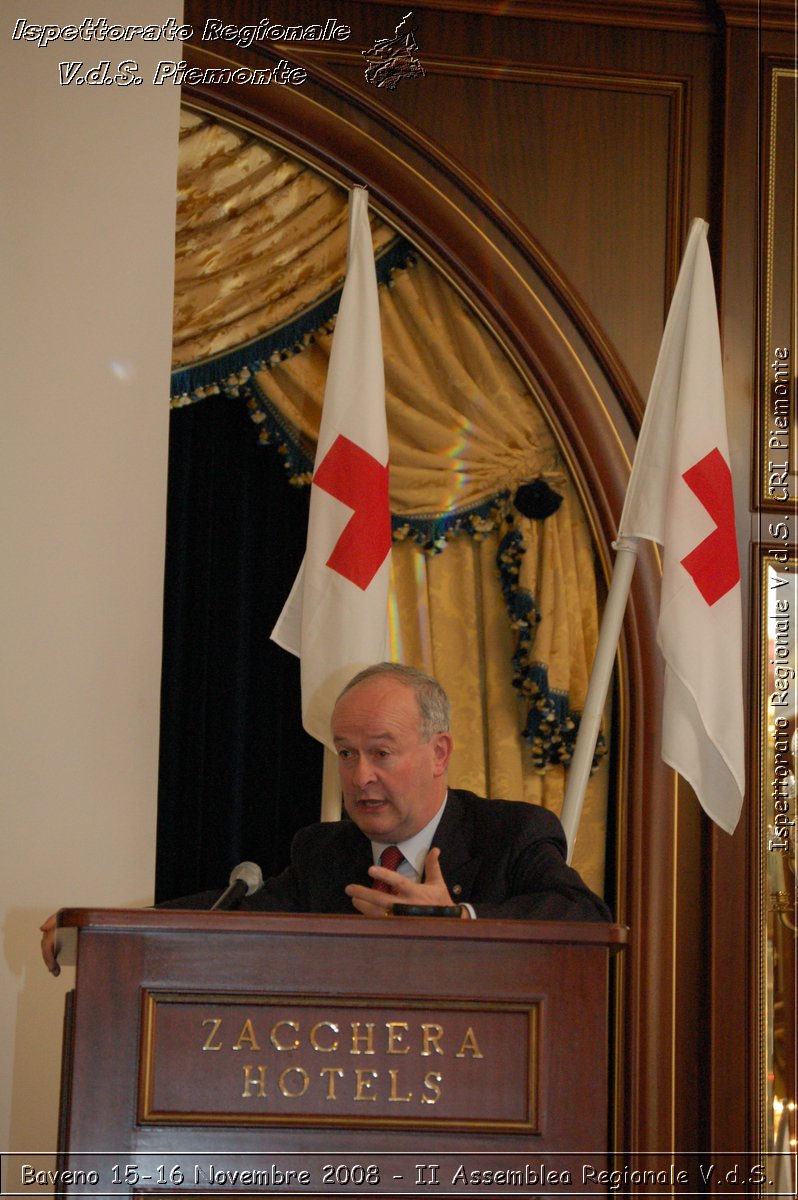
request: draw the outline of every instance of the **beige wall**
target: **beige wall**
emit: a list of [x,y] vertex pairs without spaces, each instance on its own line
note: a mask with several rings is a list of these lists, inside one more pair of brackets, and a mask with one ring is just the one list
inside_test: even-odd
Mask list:
[[[4,13],[0,52],[4,98],[0,289],[3,379],[0,484],[2,491],[2,840],[0,874],[4,918],[0,979],[0,1148],[49,1151],[55,1143],[63,997],[75,976],[68,967],[57,982],[48,976],[39,960],[37,924],[61,905],[139,905],[152,899],[155,819],[174,217],[179,88],[153,88],[149,82],[156,60],[179,56],[171,43],[50,45],[11,42],[12,16],[64,25],[94,12],[75,0],[30,1]],[[59,86],[58,61],[82,59],[91,67],[104,58],[138,60],[145,82],[140,86]],[[182,11],[180,4],[141,0],[132,8],[112,0],[101,11],[111,20],[161,23]]]

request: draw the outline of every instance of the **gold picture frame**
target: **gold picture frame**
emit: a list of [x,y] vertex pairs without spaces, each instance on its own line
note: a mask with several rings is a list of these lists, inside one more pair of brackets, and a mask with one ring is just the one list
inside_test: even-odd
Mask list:
[[798,635],[798,546],[758,547],[757,604],[759,618],[758,677],[758,827],[760,840],[759,967],[761,1025],[760,1029],[759,1072],[762,1151],[775,1156],[764,1194],[780,1194],[786,1181],[778,1177],[794,1157],[798,1127],[796,987],[798,959],[798,910],[796,892],[796,818],[798,762],[798,685],[796,681],[796,639]]

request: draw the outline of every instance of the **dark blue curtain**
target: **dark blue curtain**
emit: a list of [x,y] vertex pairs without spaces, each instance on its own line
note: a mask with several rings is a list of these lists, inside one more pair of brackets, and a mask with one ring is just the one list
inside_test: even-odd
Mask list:
[[286,865],[293,832],[319,817],[323,749],[301,728],[298,660],[272,643],[268,637],[292,584],[304,551],[309,489],[290,487],[280,456],[272,446],[262,446],[242,400],[214,396],[171,412],[165,580],[160,766],[155,902],[225,885],[231,868],[242,859],[257,861],[266,875]]

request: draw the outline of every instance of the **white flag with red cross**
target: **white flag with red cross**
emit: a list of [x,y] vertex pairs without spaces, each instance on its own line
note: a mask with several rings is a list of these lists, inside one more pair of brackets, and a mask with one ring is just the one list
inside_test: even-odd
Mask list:
[[279,645],[300,657],[303,723],[306,730],[321,742],[331,745],[329,724],[334,702],[343,685],[361,668],[389,658],[388,606],[391,538],[388,451],[383,361],[377,281],[368,213],[368,192],[362,187],[350,191],[347,271],[333,337],[312,483],[306,553],[291,592],[271,636]]
[[705,221],[693,222],[675,290],[640,433],[618,535],[650,539],[663,546],[663,571],[658,638],[666,663],[661,756],[691,784],[709,817],[731,834],[740,816],[745,779],[742,655],[741,589],[716,303]]

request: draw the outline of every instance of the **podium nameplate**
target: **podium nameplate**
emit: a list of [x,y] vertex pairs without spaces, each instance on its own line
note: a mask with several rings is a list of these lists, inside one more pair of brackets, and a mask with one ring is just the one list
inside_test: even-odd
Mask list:
[[468,1130],[537,1134],[540,1082],[540,1002],[510,1003],[392,999],[363,995],[318,1001],[303,995],[276,996],[144,990],[138,1119],[142,1125],[245,1125]]

